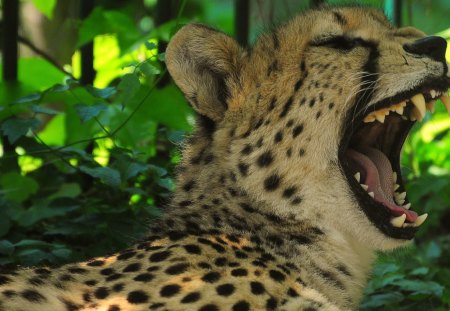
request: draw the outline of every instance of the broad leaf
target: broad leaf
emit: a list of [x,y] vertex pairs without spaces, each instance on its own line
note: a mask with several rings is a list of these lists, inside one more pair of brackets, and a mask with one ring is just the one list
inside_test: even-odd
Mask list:
[[14,172],[6,173],[0,176],[0,183],[2,187],[1,192],[9,199],[16,202],[22,202],[29,198],[32,194],[36,193],[39,188],[39,184],[32,178],[27,176],[22,176],[21,174]]
[[31,130],[36,130],[39,125],[40,125],[40,121],[36,119],[26,119],[12,118],[2,122],[1,129],[4,135],[6,135],[11,144],[13,144],[21,137],[25,135]]
[[107,109],[107,106],[104,104],[97,104],[92,106],[88,106],[83,104],[77,104],[76,106],[75,104],[75,109],[80,118],[81,122],[83,123],[88,121],[95,117],[96,117],[103,111]]
[[80,166],[80,170],[85,173],[93,177],[98,178],[106,184],[111,185],[109,186],[117,187],[120,185],[121,181],[120,174],[117,170],[107,167],[100,167],[92,168],[85,166]]

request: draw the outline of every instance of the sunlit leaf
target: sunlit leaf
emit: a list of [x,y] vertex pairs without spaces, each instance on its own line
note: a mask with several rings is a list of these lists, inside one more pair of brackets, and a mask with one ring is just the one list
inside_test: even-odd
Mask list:
[[54,18],[53,17],[53,15],[54,9],[57,3],[57,0],[32,0],[32,2],[37,9],[43,14],[50,19]]

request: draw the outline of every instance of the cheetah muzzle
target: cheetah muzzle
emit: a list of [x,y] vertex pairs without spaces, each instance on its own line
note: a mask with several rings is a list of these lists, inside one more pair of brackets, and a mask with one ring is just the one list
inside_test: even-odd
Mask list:
[[436,100],[440,98],[450,114],[450,99],[447,93],[449,85],[446,77],[428,81],[413,89],[382,100],[372,106],[370,110],[356,111],[352,112],[352,116],[356,116],[347,128],[340,148],[340,157],[348,181],[368,218],[382,231],[393,238],[406,239],[412,239],[419,226],[427,219],[428,214],[417,215],[417,213],[411,210],[411,204],[408,200],[401,174],[400,163],[401,150],[410,130],[416,121],[422,121],[427,111],[434,113]]

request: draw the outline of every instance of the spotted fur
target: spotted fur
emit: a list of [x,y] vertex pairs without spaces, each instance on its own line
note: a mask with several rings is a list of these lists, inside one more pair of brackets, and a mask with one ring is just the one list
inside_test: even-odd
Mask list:
[[[269,34],[263,35],[251,49],[245,50],[225,34],[201,25],[187,25],[179,31],[168,46],[166,60],[171,75],[199,116],[195,132],[186,142],[177,177],[177,189],[170,207],[160,221],[154,223],[146,240],[119,253],[57,268],[26,268],[0,273],[0,311],[36,310],[204,310],[357,310],[377,250],[389,249],[405,244],[404,240],[387,237],[369,221],[350,190],[339,163],[338,154],[344,125],[351,121],[351,109],[362,95],[367,106],[410,87],[421,76],[443,75],[443,65],[435,60],[405,52],[403,44],[424,36],[413,28],[394,29],[379,10],[356,8],[324,8],[307,12]],[[337,41],[324,44],[322,40],[337,35]],[[356,41],[348,41],[345,37],[358,37]]]

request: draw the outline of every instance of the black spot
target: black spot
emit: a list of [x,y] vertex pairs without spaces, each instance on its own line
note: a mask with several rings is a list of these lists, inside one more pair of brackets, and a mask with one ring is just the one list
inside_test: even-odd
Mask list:
[[333,109],[334,105],[334,103],[330,103],[328,106],[328,107],[330,110]]
[[237,277],[241,277],[246,276],[248,275],[248,271],[246,269],[242,268],[236,268],[238,269],[234,269],[231,271],[231,275]]
[[219,267],[222,267],[226,265],[227,263],[227,259],[224,257],[221,257],[217,258],[214,262],[215,265]]
[[176,264],[169,267],[165,270],[165,273],[171,275],[175,275],[183,273],[186,271],[189,265],[185,263],[178,263],[180,264]]
[[292,131],[292,135],[294,139],[295,138],[303,131],[303,124],[302,124],[295,126]]
[[189,254],[193,254],[200,255],[202,253],[201,248],[194,244],[186,244],[185,246],[184,244],[184,248]]
[[275,174],[273,174],[265,179],[264,182],[264,188],[268,191],[273,191],[277,189],[279,187],[280,181],[281,180],[279,176]]
[[141,266],[141,264],[139,263],[133,263],[131,264],[130,264],[124,268],[122,272],[126,273],[127,272],[135,272],[140,270]]
[[38,292],[34,290],[24,290],[21,294],[22,297],[27,300],[34,303],[38,303],[41,302],[46,301],[46,298]]
[[115,284],[112,288],[114,292],[121,292],[124,288],[124,284],[122,283],[119,283]]
[[169,251],[163,251],[152,254],[149,258],[149,260],[152,262],[159,262],[163,261],[167,259],[171,256],[171,252]]
[[351,274],[348,270],[344,265],[339,265],[337,268],[339,271],[348,276],[351,276]]
[[214,304],[208,304],[203,306],[198,310],[201,311],[219,311],[219,308]]
[[334,11],[333,10],[333,14],[337,22],[341,25],[345,26],[347,24],[347,20],[345,18],[341,13]]
[[271,297],[272,298],[267,299],[266,304],[266,310],[276,310],[278,302],[277,301],[275,298]]
[[270,270],[269,272],[269,276],[274,280],[278,282],[282,282],[284,281],[286,277],[285,276],[282,272],[275,270]]
[[302,76],[296,83],[294,87],[294,90],[297,91],[300,89],[303,84],[304,79]]
[[273,46],[276,51],[280,46],[279,40],[276,32],[273,32],[272,34]]
[[199,292],[194,292],[187,294],[181,301],[181,303],[191,303],[195,302],[199,300],[201,296]]
[[249,303],[243,300],[240,301],[233,305],[232,310],[235,311],[247,311],[251,308],[250,307]]
[[313,98],[309,101],[309,107],[311,107],[312,108],[315,104],[316,100],[317,99]]
[[182,186],[184,187],[182,187],[184,191],[188,192],[194,188],[196,184],[194,180],[191,180],[187,182]]
[[74,302],[63,299],[62,300],[63,304],[65,305],[66,311],[75,311],[80,310],[81,306],[74,303]]
[[247,176],[249,167],[249,165],[241,162],[241,163],[238,164],[238,168],[242,176]]
[[106,298],[109,294],[109,292],[107,288],[105,287],[100,287],[95,290],[94,295],[97,299],[102,299]]
[[180,204],[177,204],[181,207],[186,207],[191,205],[192,203],[193,202],[189,200],[185,200],[178,203]]
[[290,239],[295,241],[300,244],[311,244],[312,242],[310,238],[306,236],[298,234],[294,235],[292,235],[291,234]]
[[171,297],[179,293],[181,289],[181,288],[179,285],[175,284],[171,284],[164,286],[160,291],[160,295],[163,297]]
[[114,270],[110,268],[105,268],[107,269],[102,269],[100,272],[100,274],[105,275],[105,276],[113,274],[115,272]]
[[214,283],[217,282],[220,278],[221,277],[220,273],[216,272],[210,272],[206,274],[201,278],[204,282],[210,283]]
[[244,253],[245,252],[239,250],[235,250],[235,254],[236,258],[243,259],[249,258],[248,257],[248,255]]
[[278,131],[275,135],[274,140],[275,143],[277,143],[281,142],[283,138],[283,134],[282,131]]
[[134,291],[132,291],[128,294],[127,299],[127,301],[131,304],[140,304],[145,303],[148,301],[149,297],[145,292],[138,290]]
[[93,286],[94,286],[99,282],[95,280],[88,280],[84,282],[86,283],[85,284],[92,287]]
[[151,305],[150,306],[150,310],[155,310],[160,308],[166,305],[164,304],[166,303],[155,303]]
[[266,167],[270,165],[273,161],[273,156],[271,152],[272,151],[266,151],[259,156],[257,160],[257,163],[259,167]]
[[62,274],[62,275],[58,277],[58,281],[59,280],[63,282],[75,281],[75,279],[71,276],[68,274]]
[[221,204],[221,200],[217,198],[214,198],[212,201],[212,202],[214,205],[218,205]]
[[301,71],[305,71],[306,69],[306,65],[304,60],[302,60],[300,65],[300,69]]
[[254,295],[260,295],[264,293],[265,292],[265,288],[263,284],[259,282],[255,281],[253,281],[250,283],[251,291]]
[[219,253],[223,253],[225,252],[225,248],[222,246],[216,243],[211,243],[211,245],[209,245]]
[[345,287],[340,280],[338,280],[334,274],[328,271],[320,270],[322,269],[317,269],[320,275],[325,279],[332,283],[337,287],[343,290],[345,290]]
[[241,154],[245,155],[249,155],[253,150],[252,146],[249,144],[248,144],[241,150]]
[[121,311],[120,307],[117,305],[111,305],[110,307],[109,305],[108,311]]
[[292,148],[290,148],[286,151],[286,155],[289,157],[293,156],[292,155]]
[[100,260],[96,260],[92,261],[86,264],[89,266],[102,266],[104,265],[104,261]]
[[150,273],[144,273],[137,275],[133,280],[141,282],[148,282],[154,279],[154,275]]
[[299,295],[295,289],[291,288],[289,288],[287,294],[291,297],[298,297]]
[[10,298],[11,298],[17,295],[17,293],[13,290],[4,290],[2,293],[5,297]]
[[130,251],[119,255],[117,258],[117,260],[126,260],[131,258],[135,256],[136,254],[136,252],[132,251]]
[[316,119],[319,119],[321,115],[321,111],[318,111],[316,114]]
[[272,111],[275,107],[276,103],[276,99],[277,98],[273,97],[272,98],[269,105],[269,111]]
[[223,296],[228,296],[232,295],[235,291],[235,286],[232,284],[226,283],[228,284],[223,284],[216,287],[216,291],[218,295]]
[[260,148],[261,146],[262,148],[263,142],[263,138],[261,138],[263,137],[259,138],[256,144],[256,147]]
[[109,282],[112,281],[114,281],[123,277],[123,275],[119,273],[114,273],[116,274],[113,274],[107,277],[105,280]]
[[33,285],[38,286],[44,284],[44,281],[38,277],[35,277],[28,279],[28,282]]
[[254,130],[257,130],[260,126],[261,128],[261,126],[263,123],[263,119],[259,119],[255,125],[254,126]]
[[289,198],[293,195],[294,195],[297,190],[298,189],[294,186],[286,188],[283,192],[283,197],[285,198]]
[[301,148],[299,151],[299,156],[302,157],[304,156],[306,151],[304,150],[306,149]]
[[284,105],[283,108],[283,109],[279,116],[281,118],[285,117],[291,108],[293,101],[293,97],[291,96]]
[[70,273],[77,274],[86,274],[87,272],[87,270],[82,268],[76,267],[70,267],[72,268],[68,268],[68,270]]

